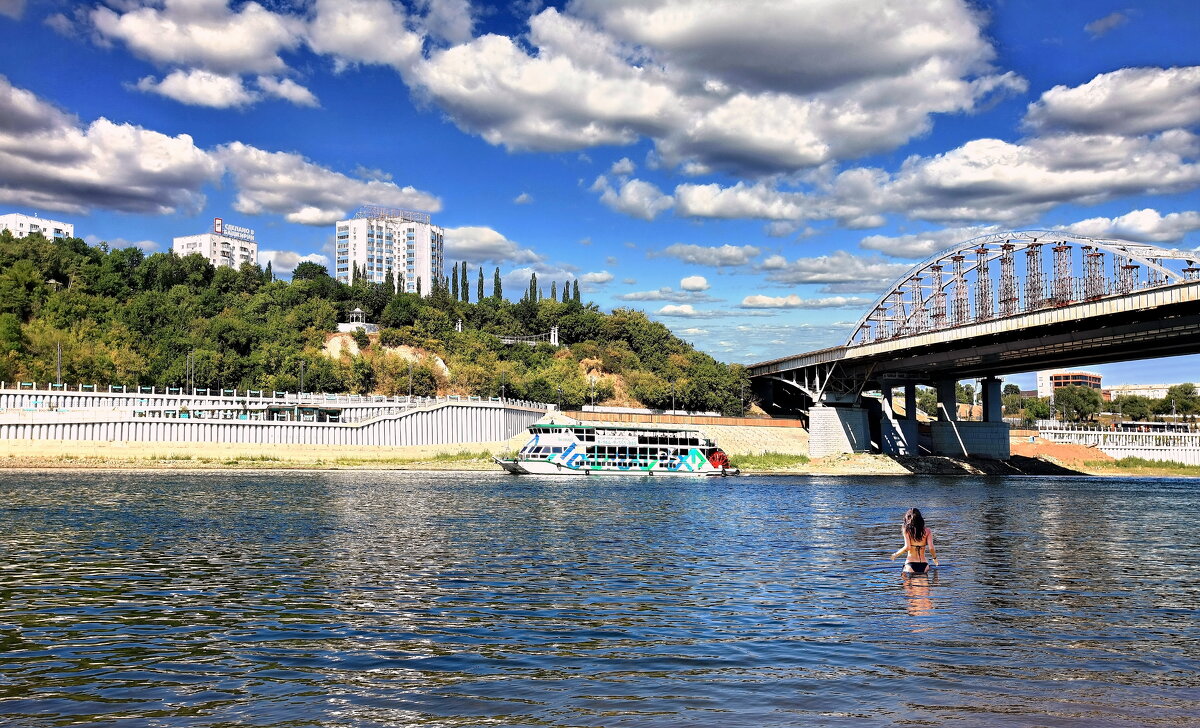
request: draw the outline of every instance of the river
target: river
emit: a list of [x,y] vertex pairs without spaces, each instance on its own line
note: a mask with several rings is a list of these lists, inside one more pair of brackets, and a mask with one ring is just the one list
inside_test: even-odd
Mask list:
[[[1200,706],[1200,480],[1136,478],[745,477],[724,479],[517,478],[490,474],[363,472],[80,472],[0,473],[0,724],[127,726],[892,726],[1091,726],[1196,725]],[[906,578],[886,556],[900,547],[899,518],[913,504],[925,511],[943,566],[932,575]]]

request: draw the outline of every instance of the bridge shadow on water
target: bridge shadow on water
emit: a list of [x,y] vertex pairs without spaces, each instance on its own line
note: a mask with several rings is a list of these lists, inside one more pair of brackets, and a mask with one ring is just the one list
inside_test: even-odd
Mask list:
[[915,474],[958,475],[1037,475],[1080,476],[1088,474],[1061,465],[1037,458],[1014,455],[1007,461],[1003,461],[981,458],[955,458],[943,456],[899,456],[889,456],[901,466]]

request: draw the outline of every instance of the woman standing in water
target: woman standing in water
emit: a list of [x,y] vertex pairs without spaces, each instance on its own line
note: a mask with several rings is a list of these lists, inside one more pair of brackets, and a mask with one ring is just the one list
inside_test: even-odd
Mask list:
[[921,513],[918,508],[911,508],[905,513],[902,529],[902,533],[904,540],[904,546],[891,555],[892,560],[903,554],[907,555],[903,573],[926,573],[929,569],[929,565],[925,558],[925,549],[929,548],[929,554],[936,567],[938,563],[931,530],[927,528]]

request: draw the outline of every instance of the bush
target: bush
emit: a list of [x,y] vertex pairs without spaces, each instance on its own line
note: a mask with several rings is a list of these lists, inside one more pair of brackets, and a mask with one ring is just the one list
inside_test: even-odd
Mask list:
[[370,344],[370,340],[367,334],[363,328],[357,328],[352,332],[352,337],[360,350],[367,348]]
[[381,346],[388,347],[397,347],[403,345],[404,341],[402,333],[399,329],[391,328],[385,328],[380,331],[378,342]]

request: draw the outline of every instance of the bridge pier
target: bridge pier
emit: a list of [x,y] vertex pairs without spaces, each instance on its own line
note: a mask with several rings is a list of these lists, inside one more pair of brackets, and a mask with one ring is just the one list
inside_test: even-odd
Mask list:
[[915,416],[916,406],[916,397],[915,384],[904,384],[905,409],[903,418],[897,415],[893,407],[894,393],[892,386],[881,386],[882,398],[882,406],[878,418],[879,427],[876,441],[881,453],[893,455],[919,455],[917,420]]
[[830,406],[819,404],[810,408],[810,426],[809,453],[811,458],[818,458],[840,453],[867,452],[871,450],[870,427],[867,410],[860,406]]
[[1001,383],[998,378],[990,377],[983,381],[984,421],[957,421],[956,381],[945,380],[937,382],[939,420],[931,424],[932,454],[956,457],[975,457],[1002,460],[1010,459],[1010,437],[1008,425],[1001,418]]

